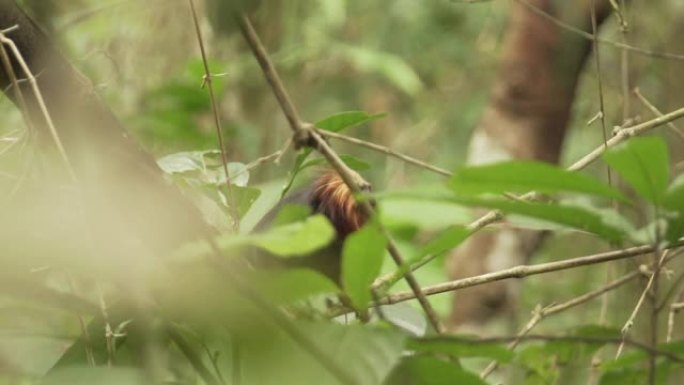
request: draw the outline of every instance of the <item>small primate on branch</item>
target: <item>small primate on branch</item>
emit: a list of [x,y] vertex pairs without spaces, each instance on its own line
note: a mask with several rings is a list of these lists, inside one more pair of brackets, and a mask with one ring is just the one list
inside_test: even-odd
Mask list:
[[357,230],[365,224],[367,217],[357,203],[353,194],[337,172],[333,170],[329,170],[322,173],[303,189],[290,195],[284,199],[268,212],[255,228],[256,232],[262,231],[270,227],[279,213],[286,205],[297,204],[309,206],[313,214],[321,214],[328,218],[336,231],[336,239],[326,248],[310,256],[288,259],[282,259],[261,255],[257,257],[256,262],[259,265],[311,268],[320,272],[334,280],[339,282],[341,271],[341,260],[342,248],[344,241],[349,234]]

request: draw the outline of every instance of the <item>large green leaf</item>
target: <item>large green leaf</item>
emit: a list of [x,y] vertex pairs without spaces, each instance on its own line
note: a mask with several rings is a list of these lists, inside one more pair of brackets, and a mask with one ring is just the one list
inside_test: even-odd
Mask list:
[[454,363],[450,363],[431,357],[425,357],[417,356],[415,357],[407,357],[402,362],[393,372],[384,385],[452,385],[456,384],[461,385],[488,385],[485,381],[480,379],[478,375],[467,371]]
[[[244,235],[231,234],[220,236],[215,239],[218,249],[228,255],[235,255],[234,251],[246,246],[255,246],[279,257],[293,257],[308,256],[330,244],[336,235],[335,230],[325,216],[315,215],[298,222],[294,222],[272,228],[266,231],[254,234]],[[179,262],[196,260],[201,257],[212,254],[212,249],[206,241],[196,241],[198,242],[187,243],[171,254],[170,258]]]
[[342,280],[344,289],[355,306],[360,309],[365,308],[370,302],[372,298],[369,289],[370,285],[379,274],[381,270],[387,244],[387,239],[375,223],[369,221],[364,227],[348,236],[343,246],[342,269]]
[[273,226],[281,226],[305,220],[312,215],[312,209],[310,206],[301,204],[286,204],[279,209],[276,217],[273,222]]
[[321,215],[315,215],[302,222],[298,222],[287,225],[274,228],[266,232],[254,235],[249,237],[250,243],[264,249],[277,256],[286,257],[308,255],[328,245],[335,238],[335,231],[327,218]]
[[421,248],[418,257],[419,258],[429,255],[440,255],[453,249],[459,245],[469,237],[471,233],[471,231],[465,227],[459,226],[453,226],[440,233]]
[[617,213],[612,216],[607,216],[599,210],[593,210],[584,207],[565,205],[554,203],[545,203],[516,201],[494,198],[462,197],[452,197],[453,202],[469,206],[497,209],[510,214],[518,214],[559,224],[594,234],[606,240],[614,242],[621,242],[627,238],[631,230],[628,226],[628,222],[622,219]]
[[535,191],[543,193],[573,192],[600,196],[623,201],[627,201],[626,197],[618,190],[600,181],[586,175],[576,172],[572,172],[547,163],[527,161],[509,161],[505,162],[478,166],[466,167],[457,171],[449,181],[448,186],[458,194],[498,193]]
[[[379,199],[381,206],[380,214],[383,223],[390,227],[400,227],[408,225],[415,226],[423,230],[432,231],[442,229],[449,226],[468,223],[474,218],[471,210],[440,200],[439,197],[449,197],[453,194],[441,184],[437,186],[421,186],[420,190],[385,193],[381,193],[375,196]],[[440,196],[431,196],[429,191],[439,191]]]
[[642,197],[651,202],[658,205],[662,203],[667,189],[669,178],[669,155],[666,143],[660,137],[644,137],[633,139],[604,153],[603,158],[621,177],[627,183]]
[[345,129],[364,124],[383,118],[387,115],[386,113],[376,114],[372,115],[362,111],[348,111],[335,114],[319,121],[315,123],[315,127],[326,131],[339,132]]

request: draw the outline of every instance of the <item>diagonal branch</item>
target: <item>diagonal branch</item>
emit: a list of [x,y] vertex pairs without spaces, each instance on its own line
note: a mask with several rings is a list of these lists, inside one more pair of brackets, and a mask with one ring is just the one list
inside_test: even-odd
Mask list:
[[[238,15],[238,21],[242,34],[260,65],[266,79],[269,83],[294,134],[294,141],[297,146],[309,146],[315,148],[339,174],[351,191],[357,196],[368,190],[370,186],[359,174],[349,168],[332,149],[313,126],[302,121],[296,108],[289,96],[257,33],[246,15]],[[438,333],[442,333],[444,329],[436,312],[424,294],[419,284],[411,272],[407,272],[404,277],[411,289],[414,296],[419,302],[431,324]],[[398,250],[388,233],[384,231],[388,244],[387,249],[397,266],[405,265],[405,260]],[[358,203],[363,212],[371,218],[374,214],[374,209],[368,200],[362,197]]]
[[[591,255],[573,258],[560,261],[531,265],[521,265],[498,271],[456,280],[446,282],[423,288],[423,293],[429,296],[458,290],[469,287],[477,286],[492,282],[515,278],[523,278],[533,275],[542,274],[574,268],[630,258],[654,252],[655,248],[651,245],[643,245],[619,250],[615,250]],[[411,291],[405,291],[387,295],[380,300],[380,304],[385,305],[394,304],[416,299]],[[331,312],[329,316],[337,316],[348,313],[351,309],[339,308]],[[667,246],[667,250],[684,246],[684,239],[680,239],[677,243]]]
[[223,133],[219,109],[213,86],[213,75],[210,69],[207,55],[194,0],[188,0],[191,10],[191,12],[200,51],[205,74],[204,81],[208,91],[216,130],[218,139],[221,157],[222,165],[226,180],[226,186],[231,216],[233,220],[233,228],[236,233],[239,232],[240,218],[231,181],[231,176],[228,167],[228,160]]

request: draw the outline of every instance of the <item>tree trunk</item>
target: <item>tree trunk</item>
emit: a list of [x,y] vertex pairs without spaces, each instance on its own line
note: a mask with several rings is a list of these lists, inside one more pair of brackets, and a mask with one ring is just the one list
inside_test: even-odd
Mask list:
[[[572,2],[561,0],[515,0],[512,5],[512,12],[497,78],[494,84],[490,101],[470,142],[468,164],[480,164],[512,159],[532,159],[554,163],[558,162],[580,73],[591,50],[592,42],[560,27],[533,10],[538,9],[564,22],[591,33],[590,1]],[[451,280],[502,269],[526,262],[541,243],[542,233],[534,231],[504,228],[495,232],[483,231],[472,237],[449,257],[447,267]],[[513,309],[517,291],[515,282],[504,281],[458,291],[454,296],[450,323],[454,328],[469,322],[483,322],[507,309]],[[596,13],[599,23],[609,15],[610,7],[602,1]]]

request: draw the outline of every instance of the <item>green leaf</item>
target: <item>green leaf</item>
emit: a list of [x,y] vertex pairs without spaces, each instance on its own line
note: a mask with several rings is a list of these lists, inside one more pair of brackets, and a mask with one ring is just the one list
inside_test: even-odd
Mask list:
[[[650,357],[649,353],[641,349],[627,352],[617,359],[604,362],[601,366],[602,371],[607,372],[618,372],[633,368],[640,365],[641,363],[645,363]],[[657,350],[665,352],[669,352],[678,356],[684,356],[684,341],[674,341],[670,343],[658,345]],[[667,360],[667,357],[662,356],[663,360]]]
[[659,137],[643,137],[633,139],[604,153],[603,158],[621,177],[628,184],[643,198],[657,205],[662,203],[667,189],[669,177],[669,155],[666,143]]
[[372,298],[369,290],[370,285],[379,274],[381,270],[387,244],[386,238],[380,229],[373,222],[369,222],[359,230],[353,233],[346,238],[343,248],[342,259],[342,277],[343,287],[353,303],[357,308],[362,309],[366,307],[370,302]]
[[[257,188],[249,187],[231,186],[235,206],[236,205],[238,214],[241,219],[249,210],[261,194],[261,190]],[[232,203],[226,199],[229,206]]]
[[444,354],[459,358],[471,357],[486,358],[496,360],[503,363],[510,362],[515,354],[506,347],[504,343],[498,344],[487,344],[479,343],[476,338],[452,336],[454,337],[442,338],[412,339],[408,341],[407,348],[417,353],[428,354]]
[[668,242],[673,243],[680,239],[684,234],[684,173],[674,180],[668,189],[664,201],[664,206],[671,212],[666,215],[667,225],[666,238]]
[[[124,361],[134,360],[138,358],[134,349],[126,349],[129,341],[129,336],[140,335],[135,331],[135,327],[128,327],[127,325],[134,316],[134,312],[129,305],[121,301],[108,306],[108,318],[105,322],[101,314],[96,314],[94,318],[88,323],[87,328],[89,339],[86,341],[82,335],[77,339],[67,348],[63,352],[57,361],[48,372],[48,377],[55,373],[55,382],[67,373],[72,373],[68,370],[71,368],[88,365],[88,360],[86,354],[86,347],[90,346],[92,350],[94,358],[97,364],[102,364],[107,362],[108,358],[107,343],[104,331],[107,323],[109,323],[113,329],[124,329],[126,337],[116,339],[116,359],[120,364]],[[100,383],[96,381],[90,383]]]
[[423,312],[414,306],[407,302],[400,303],[389,305],[383,305],[382,309],[385,319],[391,324],[413,336],[424,336],[428,329],[428,324],[425,316]]
[[310,206],[305,205],[301,204],[287,204],[279,209],[276,217],[273,222],[272,226],[276,227],[285,225],[304,220],[312,214],[312,210]]
[[[386,114],[379,114],[371,115],[362,111],[350,111],[348,112],[342,112],[328,117],[315,123],[315,127],[324,130],[338,132],[351,127],[356,126],[380,119],[386,116]],[[304,148],[297,157],[287,182],[280,197],[284,197],[293,185],[296,178],[301,171],[308,166],[306,161],[313,151],[311,148]],[[356,169],[357,171],[366,169],[371,167],[367,163],[347,155],[347,159],[342,159],[351,167]],[[315,160],[313,164],[320,164],[321,161]]]
[[[602,375],[599,382],[600,385],[639,385],[648,383],[648,361],[651,355],[643,350],[638,350],[624,353],[619,359],[606,361],[600,368]],[[671,379],[672,369],[681,369],[681,364],[670,360],[666,357],[660,356],[656,362],[656,384],[661,385],[669,384]],[[678,349],[681,357],[681,347],[683,346],[681,342],[675,342],[659,346],[657,350],[676,353]]]
[[360,71],[377,73],[383,76],[394,86],[409,95],[413,95],[422,90],[424,86],[422,81],[412,66],[401,57],[394,54],[362,46],[354,46],[343,44],[335,45],[336,51],[355,66]]
[[402,362],[393,372],[389,378],[385,381],[384,385],[452,385],[456,384],[461,385],[488,385],[485,381],[480,379],[478,375],[467,371],[454,363],[450,363],[431,357],[418,357],[406,357]]
[[629,201],[620,191],[600,181],[583,174],[569,171],[547,163],[527,161],[510,161],[506,162],[462,168],[453,175],[448,184],[451,189],[459,194],[501,193],[510,192],[516,192],[521,193],[531,191],[546,193],[573,192],[599,196],[623,201]]
[[270,252],[275,255],[283,257],[301,256],[310,254],[328,245],[335,237],[335,231],[327,218],[321,215],[315,215],[302,222],[293,223],[285,226],[277,227],[273,228],[266,232],[254,235],[250,237],[251,243]]
[[[567,361],[580,356],[584,357],[588,357],[595,353],[600,348],[608,344],[610,340],[617,340],[623,336],[618,328],[595,325],[583,325],[574,328],[567,333],[570,337],[577,337],[579,343],[574,341],[555,341],[547,343],[547,347],[551,353],[553,351],[557,352]],[[586,338],[586,342],[582,342],[582,338]]]
[[433,255],[437,256],[454,249],[464,241],[471,235],[471,231],[468,228],[460,226],[454,226],[445,230],[432,239],[425,245],[420,250],[418,258],[421,258],[428,255]]
[[599,382],[599,385],[642,385],[648,383],[648,376],[647,369],[631,368],[626,370],[606,372],[602,375]]
[[[453,194],[441,184],[437,186],[421,186],[421,190],[385,193],[376,194],[381,204],[380,214],[382,219],[382,223],[390,227],[402,227],[408,225],[415,226],[425,230],[438,230],[452,225],[468,223],[473,219],[472,211],[441,199],[445,197],[450,198]],[[435,196],[429,195],[436,191],[440,194]]]
[[621,331],[617,328],[612,327],[608,327],[600,325],[584,325],[573,328],[569,334],[573,336],[580,337],[594,338],[617,339],[622,337]]
[[203,170],[203,159],[202,161],[203,153],[201,152],[180,152],[178,153],[170,154],[157,160],[159,166],[166,174],[172,174],[190,172]]
[[[249,170],[245,164],[237,162],[229,162],[227,166],[231,184],[236,186],[243,187],[247,186],[250,176]],[[225,185],[226,181],[226,177],[225,170],[221,164],[212,171],[214,171],[214,175],[212,179],[212,182],[217,185]]]
[[386,117],[387,113],[376,114],[372,115],[362,111],[350,111],[346,112],[342,112],[328,117],[315,123],[315,127],[326,131],[339,132],[345,129],[364,124]]
[[669,209],[681,212],[684,212],[684,174],[677,176],[668,189],[665,196],[664,203],[665,207]]
[[334,293],[339,291],[338,287],[329,279],[318,272],[308,269],[288,269],[284,271],[257,271],[254,276],[255,284],[264,295],[275,303],[291,303],[308,298],[315,295]]
[[296,178],[302,169],[302,166],[305,162],[313,150],[309,148],[305,148],[300,152],[295,160],[293,167],[289,174],[287,182],[283,188],[281,195],[281,200],[292,187]]
[[594,211],[583,207],[564,205],[553,203],[526,202],[489,198],[465,197],[454,197],[453,201],[467,206],[482,207],[501,210],[506,213],[522,215],[564,225],[572,228],[591,233],[611,242],[620,242],[626,239],[631,230],[626,227],[627,222],[606,216],[599,210]]

